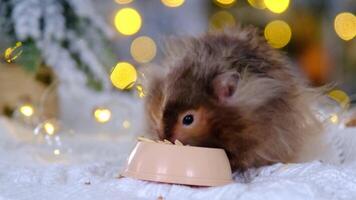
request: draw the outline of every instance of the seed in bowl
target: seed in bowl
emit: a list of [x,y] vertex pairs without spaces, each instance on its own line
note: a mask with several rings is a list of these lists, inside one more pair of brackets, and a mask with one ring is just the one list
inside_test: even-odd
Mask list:
[[145,142],[157,143],[164,144],[176,145],[180,146],[184,146],[184,144],[178,140],[175,140],[174,143],[170,142],[170,141],[165,139],[162,141],[163,140],[158,140],[156,141],[146,138],[142,136],[139,136],[137,139],[138,141]]

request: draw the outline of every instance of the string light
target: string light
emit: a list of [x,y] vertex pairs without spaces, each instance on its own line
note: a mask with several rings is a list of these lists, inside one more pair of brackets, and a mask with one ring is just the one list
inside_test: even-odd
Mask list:
[[122,126],[126,129],[130,128],[131,125],[129,121],[128,120],[124,120],[122,125],[124,125]]
[[140,98],[146,97],[145,96],[145,95],[143,87],[141,84],[137,84],[136,87],[137,93]]
[[265,2],[264,4],[264,0],[248,0],[249,4],[255,8],[260,9],[265,9],[266,7]]
[[140,15],[135,9],[131,8],[122,8],[124,9],[120,9],[115,16],[115,26],[118,31],[124,35],[132,35],[136,33],[140,30],[142,24],[142,20]]
[[111,111],[109,109],[105,108],[95,108],[93,113],[94,115],[95,120],[100,123],[104,123],[108,122],[111,118]]
[[220,29],[226,27],[233,26],[236,24],[235,19],[229,12],[225,11],[218,11],[212,16],[210,20],[210,24],[211,28],[216,29]]
[[348,107],[350,104],[350,98],[344,91],[340,90],[332,90],[332,91],[328,93],[328,96],[332,99],[339,103],[342,108],[348,108]]
[[22,42],[17,42],[15,46],[14,47],[10,47],[6,49],[4,53],[4,57],[6,62],[10,63],[14,61],[16,59],[21,55],[23,50],[22,49]]
[[161,0],[161,1],[164,5],[168,7],[173,7],[171,8],[175,7],[179,7],[183,5],[185,1],[186,0]]
[[53,135],[55,133],[55,129],[54,125],[50,122],[46,122],[44,125],[44,128],[47,134],[49,135]]
[[287,45],[289,42],[291,38],[292,33],[290,28],[288,24],[285,22],[281,20],[276,20],[271,22],[265,27],[264,34],[264,35],[267,41],[272,47],[277,48],[281,48]]
[[276,13],[282,13],[288,8],[290,1],[288,0],[264,0],[264,3],[265,5],[271,12]]
[[150,62],[155,56],[156,54],[156,45],[155,43],[150,37],[146,36],[142,36],[137,38],[132,42],[130,49],[130,50],[132,56],[137,62],[144,63]]
[[122,90],[129,89],[133,86],[137,79],[137,73],[135,67],[133,67],[130,63],[126,62],[119,62],[115,67],[112,72],[110,76],[111,81],[114,86]]
[[356,15],[355,17],[352,13],[346,12],[342,12],[344,13],[339,13],[335,18],[334,23],[334,27],[335,31],[340,38],[346,41],[353,39],[356,35]]
[[115,0],[116,3],[121,4],[128,4],[132,2],[134,0]]
[[218,6],[225,7],[230,7],[237,1],[235,0],[214,0],[214,1]]
[[335,124],[338,124],[339,122],[339,118],[337,114],[332,114],[330,117],[330,121]]
[[30,117],[33,116],[34,112],[34,109],[32,105],[28,104],[23,104],[25,105],[20,106],[19,110],[22,115],[26,117]]
[[60,155],[61,153],[59,149],[54,149],[53,152],[54,155]]

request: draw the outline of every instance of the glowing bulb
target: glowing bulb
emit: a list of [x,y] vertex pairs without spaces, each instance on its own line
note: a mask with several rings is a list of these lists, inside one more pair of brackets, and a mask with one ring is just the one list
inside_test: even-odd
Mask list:
[[266,7],[265,2],[264,4],[264,0],[248,0],[249,4],[255,8],[260,9],[265,9]]
[[6,61],[6,62],[10,63],[14,61],[16,59],[21,55],[23,50],[22,49],[22,42],[17,42],[15,46],[14,47],[10,47],[6,49],[4,53],[4,57]]
[[328,96],[332,99],[339,103],[342,108],[347,108],[350,104],[350,99],[349,97],[344,91],[340,90],[332,90],[332,91],[328,93]]
[[161,0],[161,1],[165,6],[170,7],[178,7],[182,5],[184,5],[182,4],[186,1],[184,0]]
[[136,88],[138,96],[141,98],[145,97],[144,89],[143,88],[141,84],[137,84],[139,85],[136,85]]
[[352,13],[344,12],[339,14],[335,17],[334,24],[334,28],[338,36],[342,39],[347,41],[353,39],[356,35],[356,15],[355,17]]
[[134,0],[115,0],[116,3],[121,4],[128,4],[132,2]]
[[53,135],[55,132],[55,126],[50,122],[45,122],[45,124],[43,125],[45,132],[49,135]]
[[289,4],[289,0],[264,0],[264,3],[265,5],[271,12],[276,13],[281,13],[283,12],[288,8]]
[[237,1],[233,0],[214,0],[214,2],[218,5],[222,7],[230,7]]
[[335,124],[337,124],[339,121],[339,119],[337,115],[336,114],[332,114],[330,118],[330,121]]
[[31,117],[34,113],[34,109],[31,105],[27,104],[23,105],[19,108],[20,113],[25,116],[27,117]]
[[220,29],[225,27],[234,26],[236,24],[235,19],[229,12],[225,11],[218,11],[211,17],[210,22],[210,26],[214,29]]
[[130,50],[132,56],[137,62],[144,63],[150,62],[155,56],[156,54],[156,45],[154,41],[149,37],[145,36],[142,36],[137,38],[132,42]]
[[111,81],[114,86],[122,90],[129,89],[133,86],[137,79],[137,74],[136,70],[130,63],[124,62],[119,62],[115,67],[112,72],[110,76]]
[[100,123],[104,123],[108,122],[111,118],[111,111],[109,109],[105,108],[96,108],[94,111],[94,117],[96,121]]
[[54,149],[53,154],[56,155],[60,155],[60,153],[61,153],[59,149]]
[[115,26],[118,31],[124,35],[132,35],[139,31],[139,28],[140,30],[142,24],[142,20],[140,15],[135,9],[131,8],[124,8],[120,10],[119,10],[115,16]]
[[276,20],[271,22],[265,27],[264,34],[264,35],[267,41],[272,47],[277,48],[281,48],[288,44],[291,38],[292,33],[290,28],[288,24],[285,22],[280,20]]
[[124,125],[122,126],[126,129],[130,128],[131,125],[129,121],[128,120],[124,120],[122,125]]

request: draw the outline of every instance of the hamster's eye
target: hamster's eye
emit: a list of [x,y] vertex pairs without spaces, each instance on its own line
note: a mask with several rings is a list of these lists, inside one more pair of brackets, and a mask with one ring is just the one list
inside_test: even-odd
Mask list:
[[182,121],[183,125],[189,126],[189,125],[193,123],[194,120],[194,116],[192,114],[189,114],[185,115]]

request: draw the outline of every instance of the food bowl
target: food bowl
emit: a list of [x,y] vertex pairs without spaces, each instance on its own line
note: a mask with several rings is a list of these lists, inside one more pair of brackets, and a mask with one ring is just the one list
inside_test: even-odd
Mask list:
[[140,141],[135,147],[127,160],[127,165],[121,176],[144,180],[160,182],[199,186],[219,186],[232,183],[232,175],[229,161],[225,152],[224,149],[174,145],[161,143],[146,142]]

